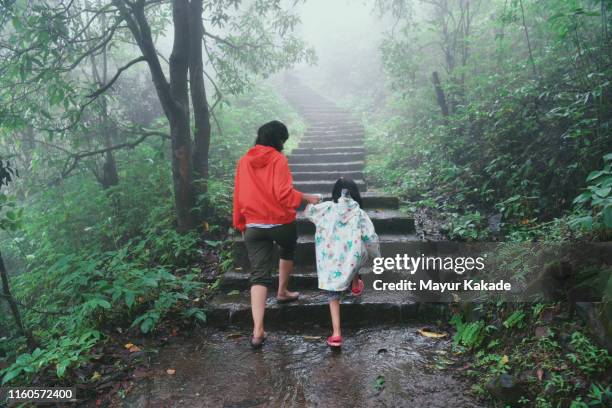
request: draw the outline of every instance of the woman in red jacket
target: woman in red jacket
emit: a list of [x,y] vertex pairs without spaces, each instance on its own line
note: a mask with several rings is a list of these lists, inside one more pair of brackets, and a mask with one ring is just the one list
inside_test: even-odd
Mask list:
[[296,209],[303,202],[316,204],[319,200],[318,195],[304,194],[294,189],[287,159],[281,152],[284,144],[289,137],[287,127],[277,120],[265,124],[259,128],[255,145],[238,162],[235,179],[233,207],[233,226],[243,234],[251,266],[250,280],[251,284],[251,304],[254,327],[251,345],[255,348],[261,347],[265,339],[264,320],[267,287],[272,285],[272,273],[275,268],[273,257],[273,245],[275,241],[280,246],[279,280],[277,296],[277,302],[290,302],[298,299],[300,293],[288,291],[288,281],[293,265],[294,254],[297,242]]

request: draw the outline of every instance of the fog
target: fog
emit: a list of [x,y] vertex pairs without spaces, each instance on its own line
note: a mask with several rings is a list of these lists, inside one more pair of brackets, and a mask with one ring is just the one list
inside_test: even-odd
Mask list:
[[314,48],[317,56],[316,65],[301,64],[295,67],[296,74],[312,86],[323,92],[340,99],[351,96],[357,96],[364,93],[371,78],[381,78],[379,46],[384,30],[382,19],[374,9],[373,1],[325,0],[310,0],[296,7],[302,22],[298,32],[306,42]]

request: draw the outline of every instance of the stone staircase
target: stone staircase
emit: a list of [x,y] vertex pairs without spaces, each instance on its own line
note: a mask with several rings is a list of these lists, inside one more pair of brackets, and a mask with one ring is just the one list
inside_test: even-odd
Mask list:
[[[308,125],[307,131],[289,157],[295,188],[303,192],[320,193],[329,200],[333,184],[341,176],[349,177],[356,181],[362,194],[364,206],[372,220],[381,242],[381,252],[383,256],[394,256],[400,253],[419,253],[428,249],[428,243],[422,241],[416,236],[414,220],[398,211],[399,202],[397,198],[367,188],[364,178],[365,150],[364,152],[364,127],[347,111],[339,108],[309,88],[294,80],[285,91],[286,98],[304,118]],[[283,326],[289,323],[327,325],[329,321],[327,301],[317,288],[314,241],[315,226],[298,213],[298,244],[296,252],[295,269],[290,281],[290,290],[301,290],[302,295],[299,301],[283,305],[275,304],[274,293],[270,294],[265,324]],[[372,281],[381,277],[368,274],[363,277],[367,286],[364,294],[360,299],[348,298],[343,301],[343,324],[360,325],[385,322],[395,323],[422,318],[439,316],[445,308],[438,305],[418,302],[409,292],[377,292],[372,289]],[[248,273],[250,266],[244,244],[240,238],[234,242],[235,270],[226,272],[220,286],[220,293],[213,298],[207,318],[211,324],[223,325],[232,324],[247,326],[251,324]]]

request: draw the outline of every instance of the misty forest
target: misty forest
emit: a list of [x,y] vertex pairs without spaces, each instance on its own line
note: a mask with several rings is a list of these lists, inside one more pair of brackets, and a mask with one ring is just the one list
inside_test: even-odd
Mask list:
[[[444,304],[445,317],[421,315],[419,324],[378,320],[377,309],[366,302],[346,312],[361,311],[370,319],[354,331],[354,347],[331,361],[315,338],[328,332],[328,314],[294,333],[283,331],[264,361],[241,349],[249,331],[227,325],[240,319],[245,292],[240,277],[248,267],[239,262],[240,237],[231,227],[232,195],[236,162],[253,145],[258,127],[275,118],[287,124],[290,135],[285,148],[298,190],[329,195],[332,181],[300,178],[300,166],[314,165],[308,153],[328,142],[332,175],[352,174],[377,209],[391,196],[398,207],[380,211],[380,218],[392,213],[391,226],[375,219],[378,235],[401,242],[403,219],[419,241],[492,242],[500,245],[496,253],[507,274],[526,286],[535,280],[547,286],[570,266],[560,261],[530,268],[524,258],[545,245],[565,252],[575,244],[603,244],[612,238],[612,0],[36,0],[5,0],[0,3],[0,375],[2,385],[76,385],[80,402],[94,406],[144,406],[143,397],[172,404],[181,386],[194,396],[185,406],[221,406],[225,400],[243,406],[267,406],[257,393],[270,392],[277,406],[425,406],[434,391],[448,406],[605,407],[612,402],[612,263],[609,252],[589,264],[573,265],[572,276],[587,273],[603,292],[599,302],[577,302],[570,291],[553,300]],[[341,128],[363,134],[363,145],[314,137],[319,122]],[[327,304],[303,304],[291,310],[310,316]],[[420,360],[396,347],[408,337]],[[269,318],[302,324],[289,315],[272,311]],[[355,383],[330,391],[321,374],[340,384]],[[236,378],[230,373],[242,371],[260,379]],[[281,353],[300,359],[293,367]],[[405,307],[387,299],[388,307]]]

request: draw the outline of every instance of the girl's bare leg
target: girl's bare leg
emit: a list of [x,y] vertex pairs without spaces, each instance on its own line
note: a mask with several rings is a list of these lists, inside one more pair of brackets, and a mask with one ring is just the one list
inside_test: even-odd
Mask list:
[[332,336],[341,336],[341,332],[340,309],[340,299],[330,300],[329,307],[330,305],[330,310],[332,325],[333,333],[332,331]]
[[358,283],[360,278],[360,275],[358,274],[356,274],[352,281],[352,288],[357,289],[358,289],[359,285]]

